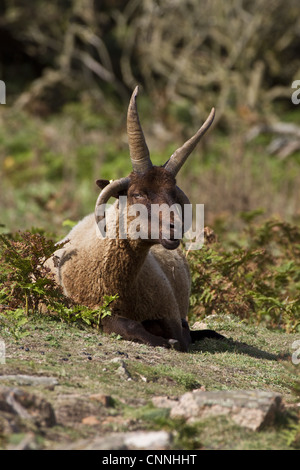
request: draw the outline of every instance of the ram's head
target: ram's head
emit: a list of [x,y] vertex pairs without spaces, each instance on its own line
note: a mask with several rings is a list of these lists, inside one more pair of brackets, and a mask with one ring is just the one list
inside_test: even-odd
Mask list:
[[[136,87],[132,95],[129,105],[127,117],[127,130],[130,154],[133,171],[129,176],[110,182],[106,180],[97,180],[97,184],[102,190],[97,200],[95,211],[97,224],[102,223],[105,218],[104,208],[110,197],[126,196],[127,208],[144,206],[146,213],[146,229],[142,238],[148,243],[161,243],[166,249],[176,249],[183,234],[184,216],[184,205],[189,204],[189,200],[182,190],[176,185],[176,175],[209,127],[213,121],[215,112],[213,108],[205,122],[195,135],[191,138],[181,147],[176,150],[163,166],[154,166],[151,161],[149,152],[139,119],[136,102],[136,97],[138,93],[138,87]],[[175,208],[169,212],[169,217],[164,217],[164,212],[158,208]],[[99,211],[100,206],[103,210]]]

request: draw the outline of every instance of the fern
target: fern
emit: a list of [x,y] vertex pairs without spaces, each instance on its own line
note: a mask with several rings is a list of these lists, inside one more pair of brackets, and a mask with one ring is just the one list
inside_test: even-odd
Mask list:
[[197,318],[214,313],[224,314],[229,313],[254,322],[261,322],[271,327],[280,327],[290,331],[299,329],[300,321],[300,229],[294,226],[284,222],[269,220],[259,227],[254,227],[252,218],[249,218],[249,223],[237,242],[233,244],[222,241],[209,246],[204,246],[201,250],[187,253],[192,275],[191,308],[191,315]]
[[82,323],[100,328],[102,318],[111,314],[110,305],[119,295],[105,296],[102,305],[96,309],[90,309],[85,306],[75,304],[65,297],[60,286],[56,284],[54,277],[45,263],[58,248],[62,247],[65,243],[59,244],[48,238],[41,231],[33,230],[18,233],[14,235],[0,235],[0,311],[4,312],[6,319],[10,318],[14,325],[13,334],[19,337],[22,333],[22,328],[28,321],[28,315],[38,312],[41,306],[57,316],[64,321]]

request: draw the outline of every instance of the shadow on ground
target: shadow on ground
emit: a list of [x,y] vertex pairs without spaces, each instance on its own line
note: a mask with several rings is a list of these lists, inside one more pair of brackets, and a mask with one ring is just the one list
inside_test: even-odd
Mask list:
[[250,345],[244,342],[236,341],[230,338],[230,339],[225,338],[221,340],[209,339],[204,339],[206,340],[196,342],[192,347],[191,352],[208,352],[214,354],[214,353],[231,352],[237,354],[242,354],[247,355],[254,358],[270,360],[272,361],[285,360],[289,359],[290,353],[284,352],[277,354],[271,353],[261,349],[255,346]]

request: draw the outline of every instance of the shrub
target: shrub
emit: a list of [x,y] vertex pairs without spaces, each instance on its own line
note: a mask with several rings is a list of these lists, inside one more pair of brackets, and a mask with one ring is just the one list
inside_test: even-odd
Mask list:
[[52,240],[48,238],[41,232],[34,230],[32,231],[19,232],[15,235],[0,235],[0,311],[13,315],[18,321],[18,325],[24,321],[23,317],[40,310],[42,305],[44,311],[52,312],[65,321],[82,322],[100,328],[101,319],[110,313],[109,306],[118,296],[105,296],[102,307],[92,310],[85,306],[75,305],[68,299],[64,295],[61,287],[56,284],[54,277],[45,263],[58,248],[62,247],[65,243],[57,244]]
[[268,220],[262,225],[256,228],[251,221],[237,241],[228,243],[224,240],[211,245],[206,245],[200,250],[187,253],[192,275],[191,315],[197,318],[210,314],[233,314],[250,321],[261,322],[271,327],[280,327],[290,330],[298,329],[300,322],[300,229],[288,223],[274,220]]
[[23,308],[27,316],[30,311],[38,310],[39,304],[42,302],[49,307],[55,307],[58,302],[66,302],[60,287],[56,285],[54,279],[49,270],[45,265],[46,261],[51,257],[54,251],[58,248],[53,240],[46,238],[42,233],[25,231],[26,232],[19,232],[14,236],[0,234],[0,255],[1,269],[0,273],[1,291],[0,301],[2,309],[7,308],[11,309],[18,308]]

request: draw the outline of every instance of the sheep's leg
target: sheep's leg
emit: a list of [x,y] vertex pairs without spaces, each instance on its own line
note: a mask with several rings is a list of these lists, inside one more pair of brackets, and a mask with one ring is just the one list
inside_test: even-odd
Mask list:
[[220,340],[222,339],[226,339],[226,337],[220,334],[213,330],[207,329],[203,329],[205,330],[190,330],[191,337],[192,341],[192,343],[195,343],[196,341],[200,341],[206,338],[211,338]]
[[142,322],[142,324],[148,332],[157,336],[160,336],[164,338],[171,338],[179,343],[176,348],[181,351],[187,352],[190,344],[191,344],[191,338],[188,330],[171,320],[161,319],[154,320],[147,320]]
[[196,341],[200,341],[206,338],[225,339],[225,337],[218,333],[213,330],[208,329],[202,330],[190,330],[188,323],[185,319],[181,319],[181,324],[182,328],[178,329],[178,325],[174,326],[172,322],[166,320],[160,319],[162,320],[149,320],[142,322],[147,331],[157,336],[161,336],[165,338],[172,338],[176,339],[179,343],[179,350],[184,351],[188,351],[190,345]]
[[142,323],[123,317],[115,315],[110,317],[106,317],[102,322],[103,330],[106,334],[115,333],[121,335],[123,339],[131,341],[136,341],[153,346],[160,346],[168,348],[173,347],[176,349],[181,349],[180,345],[177,341],[173,339],[169,339],[158,336],[146,330]]
[[198,330],[190,330],[188,324],[188,322],[184,319],[182,319],[182,325],[183,329],[188,329],[191,338],[191,342],[194,343],[197,341],[200,341],[206,338],[223,339],[227,339],[222,335],[213,330],[208,329]]

